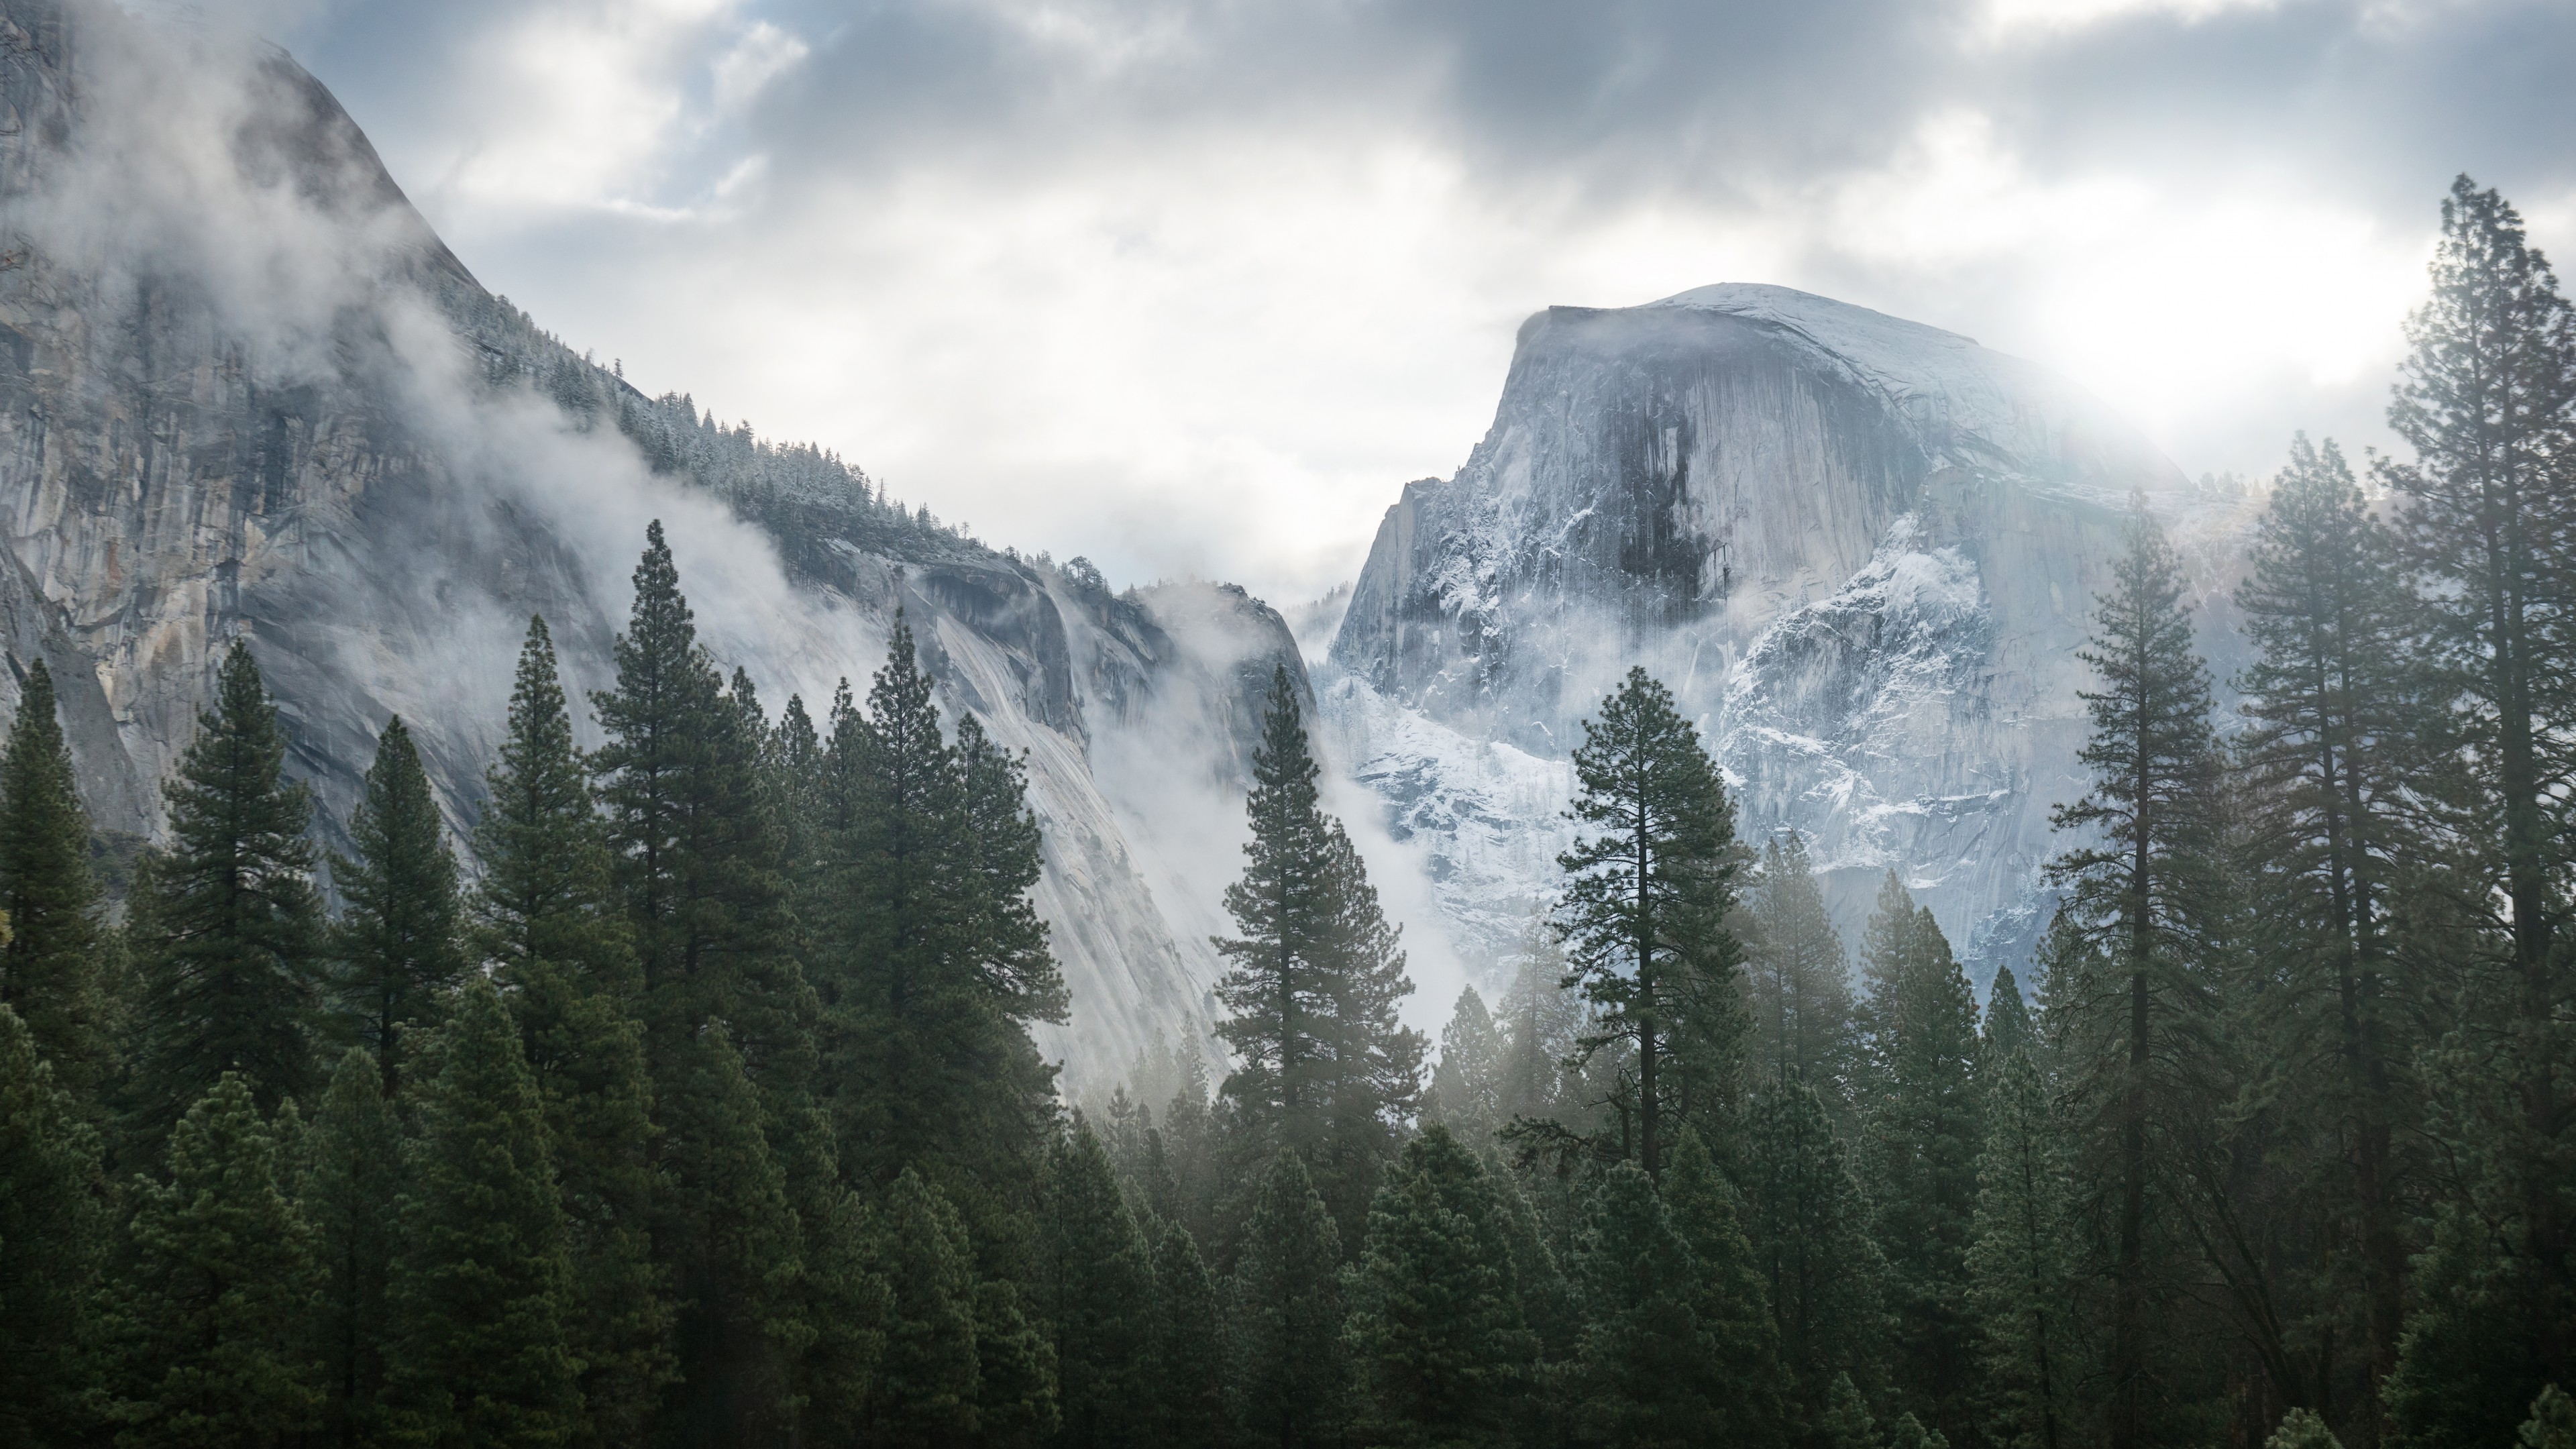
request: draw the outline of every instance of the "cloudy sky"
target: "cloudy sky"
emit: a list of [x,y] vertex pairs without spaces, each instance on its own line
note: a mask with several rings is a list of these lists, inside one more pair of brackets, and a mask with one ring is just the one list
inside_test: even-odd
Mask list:
[[1115,582],[1191,574],[1238,579],[1287,604],[1350,576],[1402,480],[1454,471],[1487,423],[1519,321],[1546,304],[1628,305],[1718,280],[1781,282],[1949,328],[2068,371],[2146,427],[2188,473],[2269,471],[2294,427],[2370,444],[2447,182],[2464,168],[2519,202],[2544,245],[2576,245],[2576,7],[2559,0],[1597,0],[1132,0],[284,0],[248,14],[337,91],[407,189],[480,278],[650,391],[676,390],[771,437],[820,441],[990,542],[1095,558]]

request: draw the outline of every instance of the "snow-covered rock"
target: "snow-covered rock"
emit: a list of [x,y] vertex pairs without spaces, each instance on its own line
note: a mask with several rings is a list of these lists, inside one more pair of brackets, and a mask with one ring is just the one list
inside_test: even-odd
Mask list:
[[1441,837],[1428,851],[1451,872],[1439,895],[1462,951],[1498,954],[1517,937],[1503,929],[1551,891],[1567,757],[1586,717],[1633,663],[1661,677],[1717,748],[1749,838],[1786,825],[1805,831],[1847,929],[1857,924],[1882,872],[1897,868],[1984,974],[2027,948],[2044,922],[2041,869],[2056,847],[2047,817],[2082,788],[2074,757],[2085,735],[2079,649],[2131,496],[2201,534],[2234,527],[2146,439],[2063,379],[1957,335],[1782,287],[1721,284],[1627,309],[1549,308],[1524,324],[1491,430],[1456,476],[1410,483],[1384,520],[1332,647],[1321,695],[1349,758],[1400,828]]

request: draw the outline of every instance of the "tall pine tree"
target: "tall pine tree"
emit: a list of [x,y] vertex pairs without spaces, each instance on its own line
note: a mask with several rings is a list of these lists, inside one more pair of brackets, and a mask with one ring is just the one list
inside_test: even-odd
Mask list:
[[1578,1421],[1586,1441],[1612,1446],[1680,1446],[1729,1440],[1716,1342],[1697,1312],[1699,1265],[1650,1179],[1635,1163],[1614,1164],[1596,1183],[1588,1221],[1575,1261],[1584,1315],[1575,1368]]
[[1659,1176],[1668,1113],[1723,1108],[1741,1046],[1735,941],[1726,928],[1737,868],[1732,806],[1695,727],[1676,711],[1669,691],[1639,666],[1585,726],[1585,742],[1573,755],[1578,788],[1570,817],[1596,833],[1559,858],[1568,879],[1558,917],[1573,963],[1568,985],[1579,983],[1601,1012],[1597,1031],[1582,1041],[1586,1054],[1617,1041],[1635,1050],[1639,1160],[1650,1177]]
[[543,1106],[564,1212],[574,1280],[565,1320],[570,1348],[582,1364],[585,1442],[628,1444],[641,1438],[671,1371],[671,1311],[663,1269],[652,1261],[650,1227],[655,1203],[651,1103],[637,1010],[640,985],[626,924],[609,896],[609,858],[545,622],[534,617],[518,665],[506,734],[489,777],[490,798],[474,835],[485,873],[472,900],[475,946],[502,986]]
[[2084,693],[2094,731],[2079,759],[2093,777],[2085,797],[2055,813],[2058,828],[2089,831],[2096,842],[2068,851],[2051,869],[2066,894],[2065,918],[2089,943],[2083,974],[2051,984],[2053,1002],[2064,1002],[2074,1034],[2077,1078],[2067,1085],[2089,1119],[2080,1129],[2093,1149],[2086,1167],[2104,1189],[2111,1285],[2106,1434],[2112,1449],[2130,1449],[2155,1437],[2176,1388],[2158,1366],[2159,1300],[2171,1266],[2150,1220],[2161,1166],[2155,1144],[2160,1113],[2169,1122],[2190,1085],[2183,1047],[2209,1012],[2205,928],[2219,891],[2210,818],[2217,767],[2208,676],[2193,646],[2179,565],[2140,497],[2097,612],[2094,642],[2080,656],[2096,673],[2100,687]]
[[280,1180],[280,1145],[244,1077],[227,1070],[185,1114],[169,1137],[167,1181],[137,1180],[129,1233],[128,1264],[117,1298],[123,1369],[113,1416],[124,1425],[117,1442],[142,1449],[252,1449],[279,1444],[314,1425],[325,1396],[309,1348],[311,1315],[321,1288],[308,1228]]
[[1150,1362],[1153,1372],[1153,1441],[1164,1449],[1220,1449],[1234,1437],[1226,1402],[1226,1324],[1218,1284],[1209,1272],[1188,1229],[1177,1221],[1166,1226],[1155,1249],[1157,1309]]
[[1759,874],[1746,902],[1746,968],[1752,1006],[1756,1067],[1776,1078],[1794,1075],[1817,1089],[1847,1121],[1857,1053],[1848,964],[1842,943],[1813,874],[1803,838],[1792,830],[1765,841]]
[[8,935],[0,945],[0,1003],[17,1012],[61,1087],[83,1098],[105,1080],[112,1058],[109,984],[103,977],[100,892],[89,868],[89,824],[79,798],[74,767],[57,715],[56,693],[46,664],[38,658],[28,668],[6,747],[0,751],[0,910],[6,913]]
[[2050,1098],[2015,980],[2008,969],[1999,970],[1992,990],[1980,1073],[1986,1128],[1977,1163],[1977,1191],[1968,1259],[1969,1299],[1980,1333],[1979,1391],[1997,1449],[2060,1449],[2086,1439],[2071,1415],[2074,1388],[2085,1375],[2069,1277],[2066,1165]]
[[1283,1147],[1263,1174],[1234,1276],[1228,1393],[1240,1431],[1255,1442],[1287,1449],[1338,1444],[1348,1418],[1350,1382],[1342,1335],[1343,1306],[1338,1283],[1342,1254],[1338,1231],[1300,1156]]
[[470,980],[436,1048],[435,1077],[423,1084],[419,1138],[412,1144],[399,1218],[402,1243],[390,1294],[401,1325],[392,1353],[389,1393],[408,1436],[436,1443],[553,1447],[569,1438],[580,1414],[579,1364],[568,1349],[564,1324],[573,1283],[540,1097],[523,1059],[514,1021],[487,977]]
[[324,924],[311,876],[309,793],[283,777],[286,742],[249,649],[237,640],[225,655],[213,703],[167,786],[170,841],[138,871],[129,930],[139,956],[138,1049],[131,1103],[138,1137],[149,1142],[231,1071],[264,1109],[314,1087],[312,1053]]
[[1399,1024],[1395,1009],[1411,988],[1392,927],[1386,922],[1355,846],[1318,804],[1318,767],[1310,750],[1294,682],[1283,663],[1274,672],[1247,807],[1252,829],[1244,874],[1224,895],[1240,935],[1214,941],[1230,964],[1216,991],[1229,1014],[1216,1028],[1239,1058],[1221,1090],[1235,1108],[1242,1154],[1253,1160],[1282,1146],[1300,1154],[1335,1218],[1343,1241],[1357,1246],[1375,1183],[1420,1092],[1424,1038]]
[[346,1052],[304,1136],[304,1168],[296,1202],[312,1233],[312,1249],[324,1284],[312,1336],[324,1374],[323,1433],[329,1442],[345,1446],[381,1442],[389,1427],[383,1413],[389,1342],[395,1327],[389,1293],[399,1233],[397,1206],[404,1183],[404,1141],[393,1103],[384,1094],[379,1063],[362,1047]]
[[2414,1326],[2390,1395],[2405,1438],[2431,1446],[2500,1441],[2540,1384],[2576,1379],[2576,1189],[2566,1168],[2576,1117],[2565,1070],[2572,974],[2558,933],[2569,912],[2571,851],[2566,781],[2576,762],[2576,497],[2566,482],[2576,440],[2576,316],[2512,205],[2462,175],[2444,203],[2430,299],[2407,323],[2411,350],[2388,416],[2415,460],[2382,464],[2384,475],[2408,496],[2402,527],[2410,561],[2426,575],[2433,650],[2466,778],[2445,802],[2465,874],[2460,897],[2486,926],[2461,993],[2462,1028],[2440,1057],[2443,1133],[2468,1170],[2467,1198],[2449,1203],[2425,1265],[2427,1287],[2442,1281],[2448,1300]]
[[97,1332],[96,1280],[106,1262],[107,1224],[98,1139],[76,1100],[55,1081],[32,1032],[8,1005],[0,1004],[0,1441],[46,1449],[89,1442]]
[[1971,989],[1938,925],[1891,872],[1882,891],[1880,911],[1870,924],[1869,1095],[1864,1105],[1865,1148],[1881,1244],[1889,1263],[1886,1300],[1895,1322],[1893,1372],[1902,1397],[1954,1444],[1971,1441],[1978,1417],[1971,1392],[1975,1333],[1965,1309],[1966,1260],[1977,1188],[1976,1161],[1982,1135],[1982,1101],[1975,1075],[1979,1046],[1977,1009]]
[[1366,1244],[1350,1277],[1345,1337],[1356,1378],[1359,1430],[1368,1443],[1395,1446],[1508,1444],[1523,1417],[1537,1344],[1525,1325],[1501,1206],[1480,1162],[1444,1127],[1436,1125],[1410,1143],[1371,1203]]
[[434,795],[408,730],[397,715],[385,727],[348,830],[359,851],[354,860],[334,857],[332,875],[346,905],[333,934],[335,963],[331,983],[341,1020],[377,1061],[386,1096],[397,1093],[404,1046],[398,1038],[409,1026],[432,1026],[448,992],[465,973],[458,874]]
[[1801,1081],[1768,1084],[1755,1094],[1747,1112],[1738,1185],[1743,1195],[1744,1225],[1776,1324],[1791,1421],[1811,1427],[1821,1422],[1837,1374],[1871,1385],[1878,1381],[1887,1332],[1884,1298],[1885,1262],[1871,1232],[1871,1207],[1819,1095]]
[[[2297,436],[2249,552],[2254,571],[2236,594],[2260,657],[2239,680],[2254,727],[2240,745],[2254,807],[2249,818],[2262,990],[2241,993],[2256,1073],[2281,1085],[2269,1112],[2295,1140],[2268,1154],[2299,1176],[2297,1213],[2358,1240],[2361,1251],[2348,1262],[2338,1253],[2323,1292],[2357,1310],[2332,1315],[2365,1359],[2360,1405],[2345,1419],[2361,1449],[2380,1442],[2379,1387],[2396,1365],[2407,1250],[2400,1134],[2419,1119],[2412,1073],[2416,1011],[2390,928],[2398,885],[2424,857],[2412,800],[2428,781],[2419,747],[2425,686],[2418,618],[2394,533],[2374,517],[2334,442],[2316,448]],[[2414,915],[2429,916],[2419,889]]]
[[1048,1297],[1046,1316],[1053,1329],[1063,1423],[1060,1444],[1089,1448],[1130,1444],[1149,1427],[1155,1286],[1151,1253],[1123,1199],[1105,1151],[1086,1124],[1051,1152],[1045,1206]]

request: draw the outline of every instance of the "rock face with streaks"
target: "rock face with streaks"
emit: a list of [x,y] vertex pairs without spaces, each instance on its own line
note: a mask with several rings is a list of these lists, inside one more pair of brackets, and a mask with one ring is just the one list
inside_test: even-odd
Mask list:
[[[56,675],[87,802],[102,829],[148,838],[164,823],[158,783],[187,744],[228,641],[249,640],[290,729],[292,770],[315,787],[327,844],[340,835],[385,720],[411,723],[453,826],[471,825],[503,719],[515,650],[532,611],[549,619],[574,690],[604,689],[646,520],[665,518],[703,637],[723,663],[744,668],[773,712],[793,690],[819,713],[843,677],[863,695],[898,607],[910,617],[949,711],[972,711],[1005,747],[1026,751],[1047,864],[1038,899],[1073,993],[1073,1021],[1040,1034],[1076,1086],[1119,1072],[1155,1031],[1204,1042],[1214,961],[1194,904],[1148,873],[1170,854],[1170,779],[1237,792],[1274,664],[1304,673],[1285,621],[1238,591],[1194,584],[1112,596],[1091,572],[999,554],[894,503],[837,458],[719,426],[684,397],[646,398],[486,292],[429,230],[328,92],[281,53],[234,54],[203,38],[150,31],[100,0],[0,0],[0,652],[0,709],[37,657]],[[1094,768],[1143,758],[1156,770]]]
[[1412,482],[1386,516],[1329,653],[1334,676],[1318,683],[1346,760],[1386,801],[1396,832],[1418,840],[1453,931],[1468,955],[1506,953],[1552,884],[1570,752],[1602,696],[1639,663],[1670,685],[1727,767],[1747,837],[1788,825],[1807,833],[1849,931],[1883,870],[1896,867],[1987,975],[2044,925],[2040,867],[2054,851],[2048,813],[2081,789],[2075,756],[2086,734],[2079,649],[2132,493],[2190,532],[2225,526],[2230,504],[2202,497],[2150,444],[2096,402],[2034,365],[1981,348],[1971,339],[1781,287],[1721,284],[1625,310],[1552,307],[1524,324],[1491,430],[1453,479]]

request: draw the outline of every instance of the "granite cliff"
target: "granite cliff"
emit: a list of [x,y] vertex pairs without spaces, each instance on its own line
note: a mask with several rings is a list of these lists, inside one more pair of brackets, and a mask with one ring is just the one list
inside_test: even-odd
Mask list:
[[[337,836],[387,717],[411,723],[459,834],[479,812],[518,640],[532,611],[549,618],[575,688],[602,688],[646,520],[664,517],[705,639],[726,665],[744,667],[773,711],[794,690],[818,709],[844,676],[864,691],[898,607],[910,617],[950,711],[972,711],[1006,747],[1026,751],[1047,864],[1038,899],[1073,993],[1072,1023],[1040,1033],[1075,1081],[1120,1070],[1155,1030],[1204,1041],[1213,956],[1164,859],[1199,853],[1164,841],[1179,784],[1220,796],[1238,786],[1274,662],[1302,671],[1285,622],[1239,590],[1192,583],[1112,594],[1089,568],[998,552],[897,503],[838,457],[722,425],[684,396],[647,397],[485,290],[418,215],[338,102],[286,55],[144,26],[97,0],[0,0],[0,652],[0,709],[40,656],[58,679],[87,802],[102,829],[147,838],[163,825],[158,783],[187,742],[227,642],[247,639],[275,689],[327,840]],[[1155,769],[1094,769],[1145,757]]]
[[1507,954],[1551,882],[1580,722],[1633,663],[1665,680],[1714,745],[1735,789],[1745,836],[1793,825],[1807,835],[1849,934],[1883,871],[1895,867],[1987,976],[2042,926],[2050,808],[2080,792],[2084,667],[2075,657],[2133,495],[2192,538],[2232,529],[2235,501],[2206,495],[2110,410],[2044,370],[1947,332],[1782,287],[1720,284],[1630,309],[1549,308],[1524,324],[1491,429],[1455,477],[1410,483],[1382,523],[1318,682],[1343,755],[1421,852],[1462,953]]

